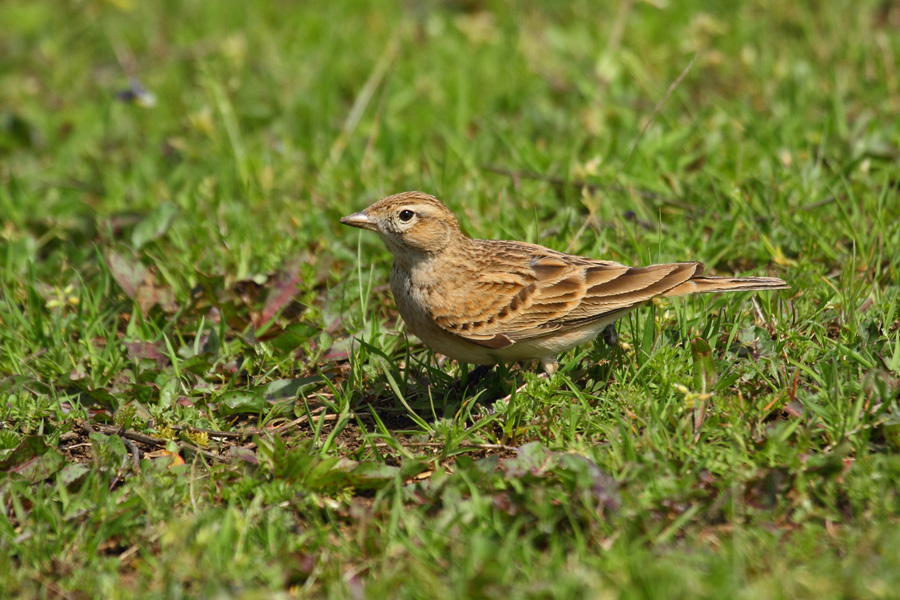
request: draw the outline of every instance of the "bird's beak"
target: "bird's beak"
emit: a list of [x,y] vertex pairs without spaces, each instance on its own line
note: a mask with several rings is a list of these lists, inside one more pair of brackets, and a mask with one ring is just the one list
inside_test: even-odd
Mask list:
[[347,225],[373,231],[378,231],[377,223],[364,211],[362,211],[344,217],[340,219],[340,223]]

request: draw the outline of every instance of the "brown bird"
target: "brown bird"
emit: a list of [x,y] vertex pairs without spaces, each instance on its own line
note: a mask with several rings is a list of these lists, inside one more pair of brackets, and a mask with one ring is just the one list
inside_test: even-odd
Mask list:
[[685,262],[635,267],[563,253],[537,245],[515,241],[469,239],[460,231],[456,217],[434,196],[414,191],[389,196],[358,212],[340,219],[343,224],[374,231],[382,238],[395,258],[389,281],[398,309],[410,331],[434,351],[461,362],[485,365],[537,358],[549,375],[558,369],[558,355],[603,333],[618,318],[656,297],[674,297],[697,293],[786,289],[790,287],[778,277],[703,277],[703,263]]

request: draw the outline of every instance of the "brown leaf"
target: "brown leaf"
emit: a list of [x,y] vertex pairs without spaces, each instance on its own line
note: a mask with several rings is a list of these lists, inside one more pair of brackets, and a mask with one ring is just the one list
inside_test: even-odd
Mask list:
[[160,350],[162,349],[162,343],[155,343],[140,341],[134,342],[124,342],[128,356],[132,361],[147,360],[151,360],[155,362],[160,369],[170,364],[170,360],[168,355]]
[[109,250],[106,254],[107,265],[113,278],[127,296],[138,303],[142,313],[147,314],[153,307],[158,305],[167,312],[172,312],[176,309],[174,292],[170,288],[159,285],[156,275],[139,261],[135,255],[128,256],[124,253],[113,250]]
[[804,418],[804,410],[801,403],[798,401],[793,401],[788,404],[782,409],[785,413],[793,417],[798,418]]
[[31,483],[42,481],[48,478],[62,468],[65,462],[64,457],[54,448],[48,445],[42,436],[26,436],[15,449],[7,451],[0,462],[0,473],[14,473]]
[[295,298],[299,290],[298,285],[301,281],[299,264],[294,263],[285,270],[277,273],[267,283],[271,284],[269,293],[262,311],[256,316],[259,321],[254,324],[259,328],[270,322],[276,316]]
[[129,298],[135,298],[141,285],[145,280],[147,275],[147,268],[138,261],[133,259],[113,250],[109,250],[106,254],[106,261],[111,274],[116,282]]
[[170,288],[157,285],[155,277],[150,274],[143,285],[139,287],[136,299],[140,307],[143,314],[147,314],[153,307],[158,305],[165,311],[170,313],[176,310],[174,291]]

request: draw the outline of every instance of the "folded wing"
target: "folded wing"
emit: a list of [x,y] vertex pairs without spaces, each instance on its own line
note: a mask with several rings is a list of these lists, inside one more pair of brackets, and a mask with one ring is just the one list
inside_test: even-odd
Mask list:
[[[676,295],[727,289],[774,289],[770,278],[752,278],[757,286],[770,286],[740,288],[740,278],[722,278],[730,287],[716,287],[717,278],[702,278],[703,264],[695,262],[661,264],[635,268],[609,261],[600,261],[553,252],[537,246],[512,242],[492,242],[492,269],[480,269],[480,274],[450,292],[444,302],[434,302],[433,320],[445,330],[477,344],[498,350],[518,342],[580,327],[618,313],[622,314],[657,296]],[[509,269],[497,270],[496,265],[509,265]]]

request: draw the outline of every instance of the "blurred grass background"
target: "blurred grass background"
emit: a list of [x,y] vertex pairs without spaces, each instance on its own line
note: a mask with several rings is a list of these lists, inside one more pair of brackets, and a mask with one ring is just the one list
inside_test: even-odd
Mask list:
[[[898,582],[900,312],[898,308],[900,89],[900,6],[893,2],[652,1],[266,2],[251,3],[9,0],[0,5],[0,392],[0,500],[0,587],[11,597],[748,597],[890,597]],[[564,358],[562,373],[546,383],[532,378],[533,366],[500,370],[478,390],[451,388],[460,366],[439,363],[414,339],[406,340],[386,286],[391,257],[376,237],[340,228],[338,219],[385,195],[412,188],[443,199],[472,236],[520,239],[628,263],[697,259],[717,274],[775,274],[790,282],[791,292],[742,297],[704,298],[648,308],[621,323],[622,348],[585,347]]]

